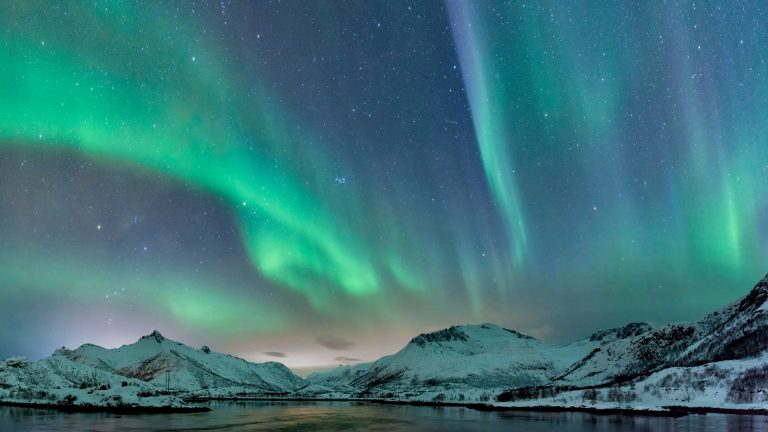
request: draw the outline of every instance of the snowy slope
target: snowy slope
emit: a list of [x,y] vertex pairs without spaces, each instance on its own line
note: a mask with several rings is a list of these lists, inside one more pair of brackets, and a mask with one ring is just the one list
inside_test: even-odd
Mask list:
[[[643,326],[644,331],[624,333],[624,337],[613,338],[606,340],[598,340],[599,344],[586,356],[575,363],[563,374],[554,379],[553,383],[560,385],[597,385],[616,381],[627,380],[665,366],[694,341],[699,334],[695,325],[685,324],[671,324],[656,328],[640,324],[630,324],[629,326],[617,330],[624,331],[630,326]],[[590,339],[595,340],[595,334]]]
[[542,406],[574,408],[653,410],[682,410],[686,408],[709,408],[743,410],[758,410],[764,413],[768,404],[768,353],[764,353],[760,357],[713,362],[703,365],[687,367],[669,367],[628,383],[586,389],[546,391],[537,388],[522,395],[518,392],[507,392],[500,395],[494,405],[501,407],[521,407]]
[[694,365],[714,361],[736,359],[756,356],[768,350],[768,275],[755,286],[751,292],[737,303],[709,315],[697,324],[701,327],[705,327],[709,330],[706,335],[690,346],[677,362],[681,365]]
[[30,361],[22,357],[13,357],[0,361],[0,403],[20,403],[54,405],[76,407],[80,406],[119,407],[165,407],[182,408],[188,406],[176,396],[160,395],[154,386],[140,380],[127,378],[103,371],[88,365],[74,362],[58,353],[48,358],[36,361]]
[[56,353],[76,362],[89,365],[101,370],[123,376],[140,379],[164,387],[167,379],[173,390],[194,391],[205,389],[228,388],[242,388],[252,392],[277,393],[284,393],[292,391],[305,385],[304,380],[291,372],[287,367],[277,362],[254,363],[229,355],[211,351],[206,347],[195,349],[181,343],[165,338],[159,332],[155,331],[150,334],[142,337],[135,343],[112,349],[107,349],[91,344],[86,344],[74,350],[60,349]]
[[557,378],[553,383],[559,385],[595,385],[626,381],[674,366],[689,367],[723,360],[746,359],[758,356],[768,350],[768,276],[757,284],[747,296],[735,303],[712,313],[697,322],[669,324],[658,328],[639,328],[628,337],[604,342],[586,358],[573,366],[569,372]]

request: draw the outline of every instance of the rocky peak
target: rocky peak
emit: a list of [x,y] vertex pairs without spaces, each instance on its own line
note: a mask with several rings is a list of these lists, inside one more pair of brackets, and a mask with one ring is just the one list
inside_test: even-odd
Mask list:
[[72,352],[71,350],[65,347],[61,347],[61,348],[55,350],[53,354],[55,356],[57,355],[66,357],[70,355]]
[[435,343],[453,341],[467,341],[469,338],[467,334],[458,326],[452,326],[452,327],[434,332],[421,334],[411,340],[411,343],[423,347],[431,343]]
[[739,303],[738,308],[738,312],[752,311],[761,307],[768,299],[768,275],[767,275],[755,285],[748,295],[743,298]]
[[161,343],[165,341],[165,337],[158,331],[157,330],[153,330],[153,332],[148,335],[141,337],[140,341],[141,340],[153,340],[157,342],[157,343]]

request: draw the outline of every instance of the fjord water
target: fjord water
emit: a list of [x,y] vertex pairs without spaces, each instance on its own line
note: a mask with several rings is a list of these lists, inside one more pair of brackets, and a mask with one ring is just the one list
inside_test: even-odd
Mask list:
[[601,415],[574,412],[548,413],[513,411],[481,411],[460,407],[419,407],[415,406],[343,402],[210,402],[212,412],[185,414],[152,414],[128,415],[97,413],[68,413],[51,410],[9,407],[0,407],[0,431],[263,431],[489,431],[493,430],[538,432],[547,431],[581,432],[587,431],[768,431],[768,417],[715,414],[686,416],[678,418],[639,416]]

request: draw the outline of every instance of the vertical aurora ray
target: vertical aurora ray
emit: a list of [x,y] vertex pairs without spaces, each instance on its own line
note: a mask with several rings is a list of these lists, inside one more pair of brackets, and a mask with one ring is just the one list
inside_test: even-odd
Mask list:
[[[687,241],[691,254],[697,260],[728,274],[740,274],[753,265],[750,261],[760,249],[755,215],[765,210],[766,198],[758,194],[760,179],[759,166],[768,160],[768,151],[765,146],[766,134],[763,118],[766,112],[765,99],[768,95],[765,80],[752,82],[752,95],[742,91],[743,84],[728,92],[713,92],[719,81],[735,72],[714,64],[701,53],[702,44],[693,40],[695,33],[666,24],[665,35],[672,43],[674,80],[681,111],[682,147],[685,156],[676,184],[682,194]],[[727,34],[717,44],[712,40],[706,50],[720,50],[743,49],[744,40]],[[673,21],[704,21],[703,17],[694,9],[666,10]],[[760,75],[765,73],[765,64],[750,64],[748,69]],[[734,107],[734,113],[725,113],[722,107]],[[734,55],[741,60],[745,53],[737,51]],[[743,133],[745,126],[753,132],[747,136]],[[702,65],[706,66],[708,73],[704,74]],[[739,93],[745,93],[743,99],[739,99]]]
[[[624,4],[618,8],[601,5],[479,3],[456,0],[445,3],[488,183],[507,222],[526,219],[517,244],[527,251],[526,269],[518,271],[520,283],[540,283],[541,278],[530,274],[537,269],[557,274],[549,283],[557,295],[589,292],[591,288],[571,288],[572,280],[593,280],[598,292],[633,290],[634,294],[661,289],[684,290],[695,284],[693,275],[704,273],[720,284],[747,283],[757,275],[764,255],[766,201],[764,176],[765,150],[766,51],[759,42],[766,29],[761,20],[748,17],[766,15],[764,10],[750,6],[751,14],[732,10],[715,20],[710,12],[724,7],[718,2],[704,6],[670,3],[660,10],[651,6]],[[473,264],[462,263],[466,280],[480,280],[482,275]],[[621,275],[637,275],[638,280],[620,288]],[[739,26],[753,30],[751,34],[738,31]],[[700,300],[690,300],[704,311]]]
[[519,268],[524,262],[527,251],[527,239],[524,217],[520,199],[511,150],[515,132],[510,130],[505,116],[504,101],[493,86],[494,80],[500,78],[489,63],[488,55],[485,51],[485,39],[482,33],[482,26],[473,25],[469,3],[461,1],[448,1],[447,6],[451,22],[451,26],[461,65],[467,96],[469,100],[477,140],[481,153],[484,170],[491,189],[500,206],[509,234],[509,241],[513,252],[514,262]]

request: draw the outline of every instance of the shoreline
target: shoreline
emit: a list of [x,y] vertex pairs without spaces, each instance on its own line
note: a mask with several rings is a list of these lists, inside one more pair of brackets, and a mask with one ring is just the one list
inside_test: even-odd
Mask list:
[[753,415],[768,416],[768,409],[750,408],[742,408],[704,407],[705,406],[692,407],[677,405],[670,405],[664,406],[659,409],[639,408],[603,408],[584,406],[573,406],[569,407],[553,405],[519,406],[501,406],[484,403],[441,402],[425,401],[412,401],[381,399],[355,398],[329,398],[325,399],[302,397],[293,398],[245,397],[215,397],[211,398],[184,398],[185,401],[194,402],[226,401],[235,402],[239,401],[246,402],[250,401],[295,402],[352,402],[433,407],[462,407],[482,411],[577,412],[591,413],[597,415],[617,415],[663,417],[682,417],[688,415],[723,414],[742,415]]
[[66,405],[47,403],[21,402],[10,401],[0,401],[0,406],[41,409],[69,412],[83,412],[94,413],[98,412],[120,414],[153,414],[186,413],[211,412],[211,408],[204,406],[175,407],[169,406],[129,406],[131,405],[115,406],[81,405]]
[[[278,397],[245,397],[184,398],[185,401],[192,403],[203,403],[219,401],[230,402],[309,402],[314,403],[343,402],[370,404],[420,406],[437,408],[444,407],[461,407],[481,411],[542,412],[579,412],[597,415],[645,416],[652,417],[681,417],[689,415],[723,414],[768,416],[768,409],[750,408],[735,408],[670,405],[657,409],[645,408],[605,408],[582,406],[537,405],[529,406],[501,406],[484,403],[440,402],[428,401],[415,401],[363,398],[338,398]],[[128,406],[66,405],[43,403],[8,401],[0,401],[0,406],[53,410],[67,412],[75,412],[129,414],[158,414],[211,412],[210,406],[194,405],[186,407],[158,406]]]

